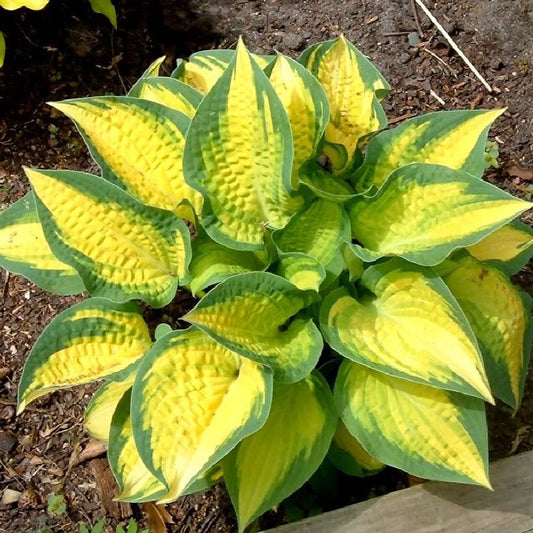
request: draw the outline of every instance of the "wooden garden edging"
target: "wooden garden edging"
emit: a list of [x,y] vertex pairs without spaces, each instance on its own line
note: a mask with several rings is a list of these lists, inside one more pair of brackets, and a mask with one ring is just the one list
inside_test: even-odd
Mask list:
[[533,532],[533,450],[523,454],[507,458],[491,464],[490,474],[494,491],[470,485],[436,482],[429,482],[330,512],[295,523],[272,529],[269,533],[434,533],[518,533]]

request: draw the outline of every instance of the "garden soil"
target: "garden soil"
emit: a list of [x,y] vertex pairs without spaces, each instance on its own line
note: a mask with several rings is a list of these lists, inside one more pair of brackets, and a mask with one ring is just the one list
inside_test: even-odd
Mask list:
[[[29,189],[21,166],[97,171],[73,125],[45,102],[89,95],[124,94],[151,61],[165,53],[164,68],[168,74],[176,60],[202,48],[233,48],[240,34],[253,52],[269,53],[274,49],[295,57],[310,44],[344,34],[379,67],[394,89],[384,104],[392,125],[420,113],[445,109],[508,108],[491,131],[500,151],[500,169],[490,169],[487,179],[521,198],[530,199],[533,192],[533,0],[483,0],[427,1],[427,6],[492,87],[491,93],[477,79],[422,12],[415,13],[411,0],[213,0],[207,1],[117,0],[118,27],[115,31],[104,17],[93,13],[86,1],[53,0],[43,12],[0,12],[0,28],[7,40],[6,64],[0,72],[0,209],[14,202]],[[83,432],[82,412],[95,386],[84,386],[52,394],[31,404],[21,416],[15,416],[16,392],[22,366],[35,339],[53,317],[80,298],[51,296],[20,277],[0,272],[0,533],[78,532],[80,522],[90,526],[103,516],[107,517],[106,532],[134,517],[157,532],[233,532],[236,527],[228,496],[221,485],[203,494],[183,498],[165,507],[119,505],[112,500],[115,488],[101,448]],[[407,485],[409,479],[390,468],[372,481],[339,480],[326,495],[319,487],[330,484],[324,480],[302,490],[292,503],[269,515],[261,527],[271,527],[285,520],[346,504]],[[533,379],[529,377],[522,406],[515,416],[505,407],[489,408],[491,460],[533,448]],[[149,318],[155,323],[166,320],[173,324],[193,303],[182,294],[164,317],[152,311]],[[533,286],[533,270],[528,268],[515,280],[531,293]],[[50,493],[64,497],[65,509],[46,506]]]

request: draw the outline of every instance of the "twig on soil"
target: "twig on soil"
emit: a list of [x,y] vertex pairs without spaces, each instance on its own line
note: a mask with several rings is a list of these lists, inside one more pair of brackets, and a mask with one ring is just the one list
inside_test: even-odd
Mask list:
[[409,113],[409,112],[397,117],[394,117],[388,120],[388,124],[391,125],[395,124],[404,120],[417,116],[417,113]]
[[432,90],[434,89],[430,89],[430,95],[434,98],[443,106],[445,106],[445,101]]
[[412,11],[413,11],[415,22],[420,39],[423,40],[424,38],[424,34],[421,27],[420,22],[418,15],[418,13],[416,7],[415,0],[411,0]]
[[391,32],[383,34],[384,37],[395,36],[400,36],[407,35],[411,33],[410,31],[399,31],[397,32]]
[[452,75],[456,76],[456,74],[450,66],[441,58],[436,54],[430,50],[425,47],[421,49],[426,52],[433,57],[447,69],[452,73]]
[[468,67],[489,92],[492,92],[492,88],[485,79],[479,72],[462,51],[455,42],[438,21],[432,14],[421,0],[414,0],[420,7],[439,31],[444,37],[465,63]]

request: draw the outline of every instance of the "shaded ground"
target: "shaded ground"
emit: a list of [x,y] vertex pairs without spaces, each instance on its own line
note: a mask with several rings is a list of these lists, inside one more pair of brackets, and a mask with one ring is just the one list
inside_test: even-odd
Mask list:
[[[270,52],[274,48],[295,57],[308,45],[343,33],[380,67],[395,91],[384,104],[393,124],[418,113],[441,109],[509,107],[493,130],[500,152],[501,169],[490,172],[490,180],[521,198],[530,199],[533,191],[533,45],[531,39],[533,4],[528,0],[426,2],[429,7],[495,90],[489,94],[420,12],[421,37],[416,35],[417,27],[410,1],[402,0],[268,0],[264,1],[220,0],[183,2],[164,0],[117,1],[119,29],[115,32],[104,18],[91,12],[87,2],[53,1],[43,12],[0,13],[0,30],[5,32],[8,50],[5,67],[0,72],[0,209],[20,198],[29,189],[21,165],[96,171],[82,142],[71,123],[43,102],[104,93],[123,94],[153,59],[165,53],[168,57],[165,67],[169,72],[175,59],[202,48],[232,47],[240,34],[254,52]],[[7,488],[20,494],[17,502],[0,504],[0,532],[53,531],[78,531],[78,523],[93,524],[100,516],[108,515],[110,526],[131,515],[143,520],[141,508],[112,506],[98,459],[88,458],[79,464],[81,451],[91,444],[82,428],[82,413],[93,389],[89,386],[57,393],[32,404],[22,416],[15,417],[16,389],[23,363],[36,337],[51,318],[76,300],[50,296],[18,276],[6,276],[3,271],[0,277],[0,498]],[[167,507],[175,522],[168,529],[183,532],[233,532],[235,524],[229,501],[220,486],[207,494],[194,496]],[[533,448],[533,381],[529,378],[522,407],[514,418],[503,408],[489,410],[492,459]],[[405,485],[404,477],[388,472],[369,485],[343,481],[351,490],[343,489],[336,504],[344,504]],[[335,504],[307,488],[304,501],[318,500],[303,511],[298,501],[283,513],[294,518],[319,506],[330,507]],[[67,510],[62,514],[46,510],[46,497],[54,492],[64,496]],[[530,268],[518,276],[519,283],[532,293],[533,272]],[[283,512],[269,517],[268,524],[278,524]]]

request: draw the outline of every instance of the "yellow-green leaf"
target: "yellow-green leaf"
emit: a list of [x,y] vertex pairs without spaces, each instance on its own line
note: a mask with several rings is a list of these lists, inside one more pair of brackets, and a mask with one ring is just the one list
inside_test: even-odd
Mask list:
[[0,68],[2,68],[4,63],[5,58],[6,46],[4,34],[0,31]]
[[296,384],[287,385],[275,384],[272,405],[268,419],[261,429],[243,440],[238,446],[223,462],[224,478],[237,514],[239,525],[239,532],[243,530],[252,520],[279,503],[294,492],[309,479],[322,462],[327,452],[337,425],[337,415],[331,392],[327,383],[317,371]]
[[329,157],[334,173],[341,173],[349,169],[354,160],[356,149],[362,145],[368,135],[385,127],[386,117],[376,94],[385,95],[389,88],[388,84],[375,68],[351,43],[342,36],[335,40],[322,43],[311,48],[303,53],[299,60],[305,66],[316,76],[324,88],[330,104],[330,120],[325,132],[325,153]]
[[380,187],[394,170],[409,163],[426,163],[443,165],[456,170],[462,170],[480,178],[485,170],[485,149],[489,127],[504,110],[491,110],[441,111],[427,114],[407,120],[395,128],[376,135],[369,143],[366,151],[364,164],[359,168],[352,179],[358,191],[364,191],[373,186]]
[[237,249],[260,249],[263,245],[264,226],[276,229],[283,228],[301,204],[301,199],[291,197],[291,176],[293,149],[289,121],[281,103],[267,77],[254,61],[241,41],[235,58],[199,106],[188,131],[183,162],[186,181],[204,195],[204,205],[201,216],[203,226],[213,239],[223,245]]
[[103,298],[93,298],[75,305],[58,315],[45,329],[33,347],[27,359],[19,385],[18,412],[22,412],[28,403],[43,395],[58,389],[86,383],[119,373],[133,364],[142,357],[151,344],[149,332],[137,306],[133,303],[115,304]]
[[331,201],[319,198],[308,207],[295,215],[284,229],[273,233],[274,240],[281,251],[288,253],[298,252],[308,255],[315,259],[328,270],[339,272],[342,267],[342,259],[340,249],[343,242],[350,240],[350,226],[348,217],[342,205]]
[[97,13],[103,14],[110,22],[114,28],[117,28],[117,18],[115,8],[111,0],[89,0],[92,10]]
[[394,172],[375,196],[369,197],[360,196],[351,201],[348,209],[352,230],[352,237],[363,246],[354,246],[355,253],[365,261],[370,262],[385,256],[398,255],[414,263],[429,266],[437,265],[455,249],[476,243],[526,210],[533,205],[514,197],[490,184],[474,178],[466,173],[438,165],[412,164],[400,168]]
[[112,417],[111,429],[109,434],[108,453],[109,464],[117,482],[120,491],[117,498],[122,501],[135,502],[152,501],[162,497],[167,493],[166,486],[151,473],[141,459],[134,440],[130,413],[131,395],[131,389],[128,389],[122,396]]
[[374,458],[348,430],[342,420],[339,420],[338,426],[334,436],[332,448],[328,456],[336,467],[350,475],[365,476],[365,470],[368,473],[374,472],[384,467],[383,463]]
[[189,118],[193,117],[199,104],[202,99],[202,94],[191,87],[173,78],[161,77],[148,77],[140,79],[137,85],[137,92],[135,96],[164,105],[170,108],[181,112]]
[[151,472],[168,487],[168,493],[159,501],[168,503],[181,495],[189,485],[223,457],[243,438],[261,428],[269,412],[272,392],[272,374],[268,369],[236,354],[215,342],[201,331],[193,328],[174,332],[159,339],[141,362],[133,389],[131,414],[134,437],[141,457]]
[[274,274],[255,272],[237,275],[227,279],[209,292],[183,319],[200,328],[218,342],[241,355],[273,368],[277,379],[286,382],[295,382],[307,376],[316,365],[323,346],[322,337],[311,319],[297,313],[312,303],[318,296],[312,291],[303,292],[286,280]]
[[182,113],[156,103],[137,98],[107,96],[75,99],[50,104],[65,114],[75,122],[88,145],[91,153],[102,169],[103,176],[110,181],[124,188],[145,203],[173,211],[183,216],[188,216],[189,210],[187,206],[177,207],[183,202],[189,202],[197,213],[201,210],[202,197],[185,183],[182,168],[182,160],[186,133],[191,120]]
[[37,213],[33,194],[31,192],[0,213],[0,266],[11,272],[21,274],[45,290],[62,295],[82,293],[85,288],[75,269],[56,258],[47,242]]
[[[188,62],[184,62],[178,66],[176,74],[177,78],[203,94],[207,94],[219,79],[230,63],[234,60],[236,50],[217,49],[198,52],[191,55]],[[263,69],[272,61],[273,57],[251,54],[255,62]]]
[[311,290],[318,292],[321,284],[326,277],[326,271],[316,259],[308,255],[300,253],[281,253],[278,264],[274,267],[274,272],[287,280],[302,291]]
[[368,268],[364,273],[360,283],[366,290],[357,301],[344,289],[336,290],[324,300],[320,315],[321,327],[325,338],[332,348],[354,361],[385,373],[418,382],[492,400],[481,356],[472,330],[463,312],[442,280],[429,269],[425,269],[398,259],[394,259]]
[[461,306],[475,333],[483,355],[490,385],[495,394],[513,408],[519,408],[529,361],[531,345],[530,304],[528,298],[509,282],[507,276],[497,269],[480,263],[469,255],[456,260],[449,260],[439,268],[444,269],[443,279]]
[[528,262],[533,254],[533,230],[527,225],[517,221],[513,221],[490,234],[479,242],[467,248],[468,252],[474,257],[480,261],[487,262],[501,269],[509,275],[513,275],[522,269]]
[[488,477],[488,447],[484,403],[478,399],[393,377],[346,360],[340,368],[334,391],[337,408],[350,433],[358,439],[369,453],[383,463],[399,468],[419,477],[447,481],[477,484],[490,488]]
[[0,0],[0,7],[10,11],[18,9],[22,7],[26,7],[32,10],[40,10],[44,8],[48,4],[49,0]]
[[103,296],[119,302],[139,297],[156,308],[168,304],[175,294],[178,284],[184,285],[188,280],[188,267],[191,252],[189,231],[184,222],[171,212],[142,204],[131,196],[106,180],[84,173],[69,171],[45,171],[26,169],[26,173],[31,182],[36,198],[37,208],[46,238],[53,252],[59,259],[76,268],[87,289],[92,295]]
[[292,180],[293,188],[298,186],[298,173],[303,164],[317,154],[319,144],[329,119],[329,107],[326,94],[317,79],[299,63],[285,56],[279,54],[267,69],[270,81],[282,103],[287,113],[291,127],[294,149]]
[[84,426],[91,436],[99,440],[108,442],[112,418],[119,402],[126,392],[132,387],[135,376],[135,372],[131,371],[123,380],[115,381],[108,381],[101,386],[91,399],[85,411],[84,420]]
[[198,233],[192,243],[192,253],[193,257],[190,268],[192,280],[190,283],[190,288],[193,295],[210,286],[221,282],[231,276],[247,272],[262,271],[268,266],[261,262],[261,261],[254,252],[234,250],[221,245],[211,239],[198,226],[197,231]]

